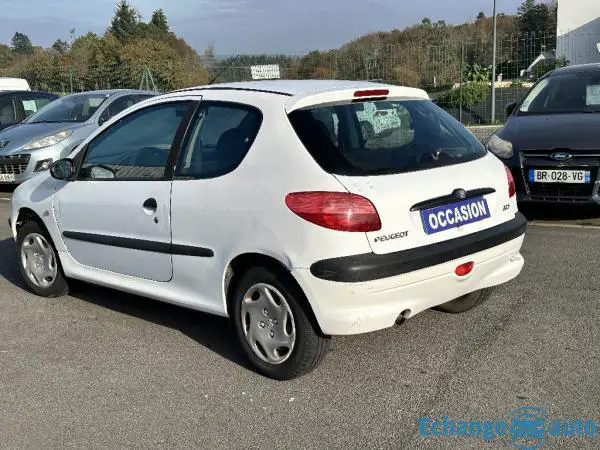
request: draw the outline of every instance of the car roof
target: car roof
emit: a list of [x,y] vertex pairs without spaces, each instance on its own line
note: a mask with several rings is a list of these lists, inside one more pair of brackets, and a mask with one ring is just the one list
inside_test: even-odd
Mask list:
[[587,64],[574,65],[556,69],[552,72],[551,76],[568,74],[581,73],[589,73],[600,72],[600,63],[591,63]]
[[173,92],[212,90],[244,90],[264,92],[291,96],[312,94],[322,92],[352,89],[380,89],[387,86],[394,88],[398,88],[398,86],[376,82],[362,81],[338,80],[263,80],[259,81],[237,82],[197,86],[178,90]]
[[149,91],[136,89],[108,89],[104,90],[92,90],[79,92],[75,92],[64,97],[70,96],[81,95],[88,95],[92,94],[101,95],[111,96],[117,94],[123,94],[127,93],[136,94],[150,94],[155,96],[159,94],[158,92]]
[[20,94],[41,94],[49,96],[60,97],[56,94],[43,91],[18,90],[14,90],[16,91],[0,91],[0,96]]

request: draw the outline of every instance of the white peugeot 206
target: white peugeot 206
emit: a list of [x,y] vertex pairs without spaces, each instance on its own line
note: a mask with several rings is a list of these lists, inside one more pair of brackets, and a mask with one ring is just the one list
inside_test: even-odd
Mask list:
[[[527,221],[517,210],[514,181],[507,168],[458,122],[434,104],[423,90],[375,83],[338,81],[285,81],[281,80],[201,86],[165,94],[139,103],[107,122],[64,159],[17,188],[12,198],[10,224],[17,244],[18,266],[27,285],[37,295],[51,297],[68,294],[68,279],[77,279],[229,318],[252,365],[264,375],[277,379],[291,379],[313,370],[328,352],[331,336],[365,333],[387,328],[430,308],[453,313],[465,312],[489,298],[492,288],[517,277],[525,263],[520,253]],[[365,134],[358,117],[365,103],[383,102],[402,116],[393,129]]]

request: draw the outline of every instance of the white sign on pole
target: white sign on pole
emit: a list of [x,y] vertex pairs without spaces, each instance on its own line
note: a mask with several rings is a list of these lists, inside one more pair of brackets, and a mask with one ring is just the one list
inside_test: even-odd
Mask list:
[[280,70],[279,65],[257,65],[255,66],[251,66],[251,72],[253,80],[276,79],[280,79]]

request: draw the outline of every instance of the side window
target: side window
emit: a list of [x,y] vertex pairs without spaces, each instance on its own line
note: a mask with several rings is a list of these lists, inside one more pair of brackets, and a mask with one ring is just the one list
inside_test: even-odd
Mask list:
[[8,96],[0,97],[0,125],[6,125],[15,123],[17,120],[13,103],[12,97]]
[[16,100],[16,101],[22,109],[25,118],[35,113],[40,109],[50,103],[53,99],[49,97],[43,96],[34,97],[32,96],[26,96],[21,98]]
[[159,180],[164,178],[169,153],[177,131],[191,103],[187,102],[176,102],[148,107],[130,114],[111,126],[88,144],[79,174],[79,179],[110,179],[125,180],[140,179]]
[[139,96],[131,95],[126,95],[116,99],[107,106],[101,117],[103,122],[105,122],[111,118],[117,115],[126,109],[132,106],[140,101]]
[[204,178],[210,178],[224,175],[234,170],[241,162],[249,150],[260,128],[262,121],[262,114],[258,109],[245,105],[221,102],[203,102],[198,114],[191,127],[179,159],[175,173],[177,177]]

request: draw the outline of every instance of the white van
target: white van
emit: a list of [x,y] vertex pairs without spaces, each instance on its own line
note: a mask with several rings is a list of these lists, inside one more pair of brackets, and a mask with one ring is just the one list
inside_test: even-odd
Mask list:
[[0,77],[0,91],[29,91],[31,90],[27,80],[19,78]]

